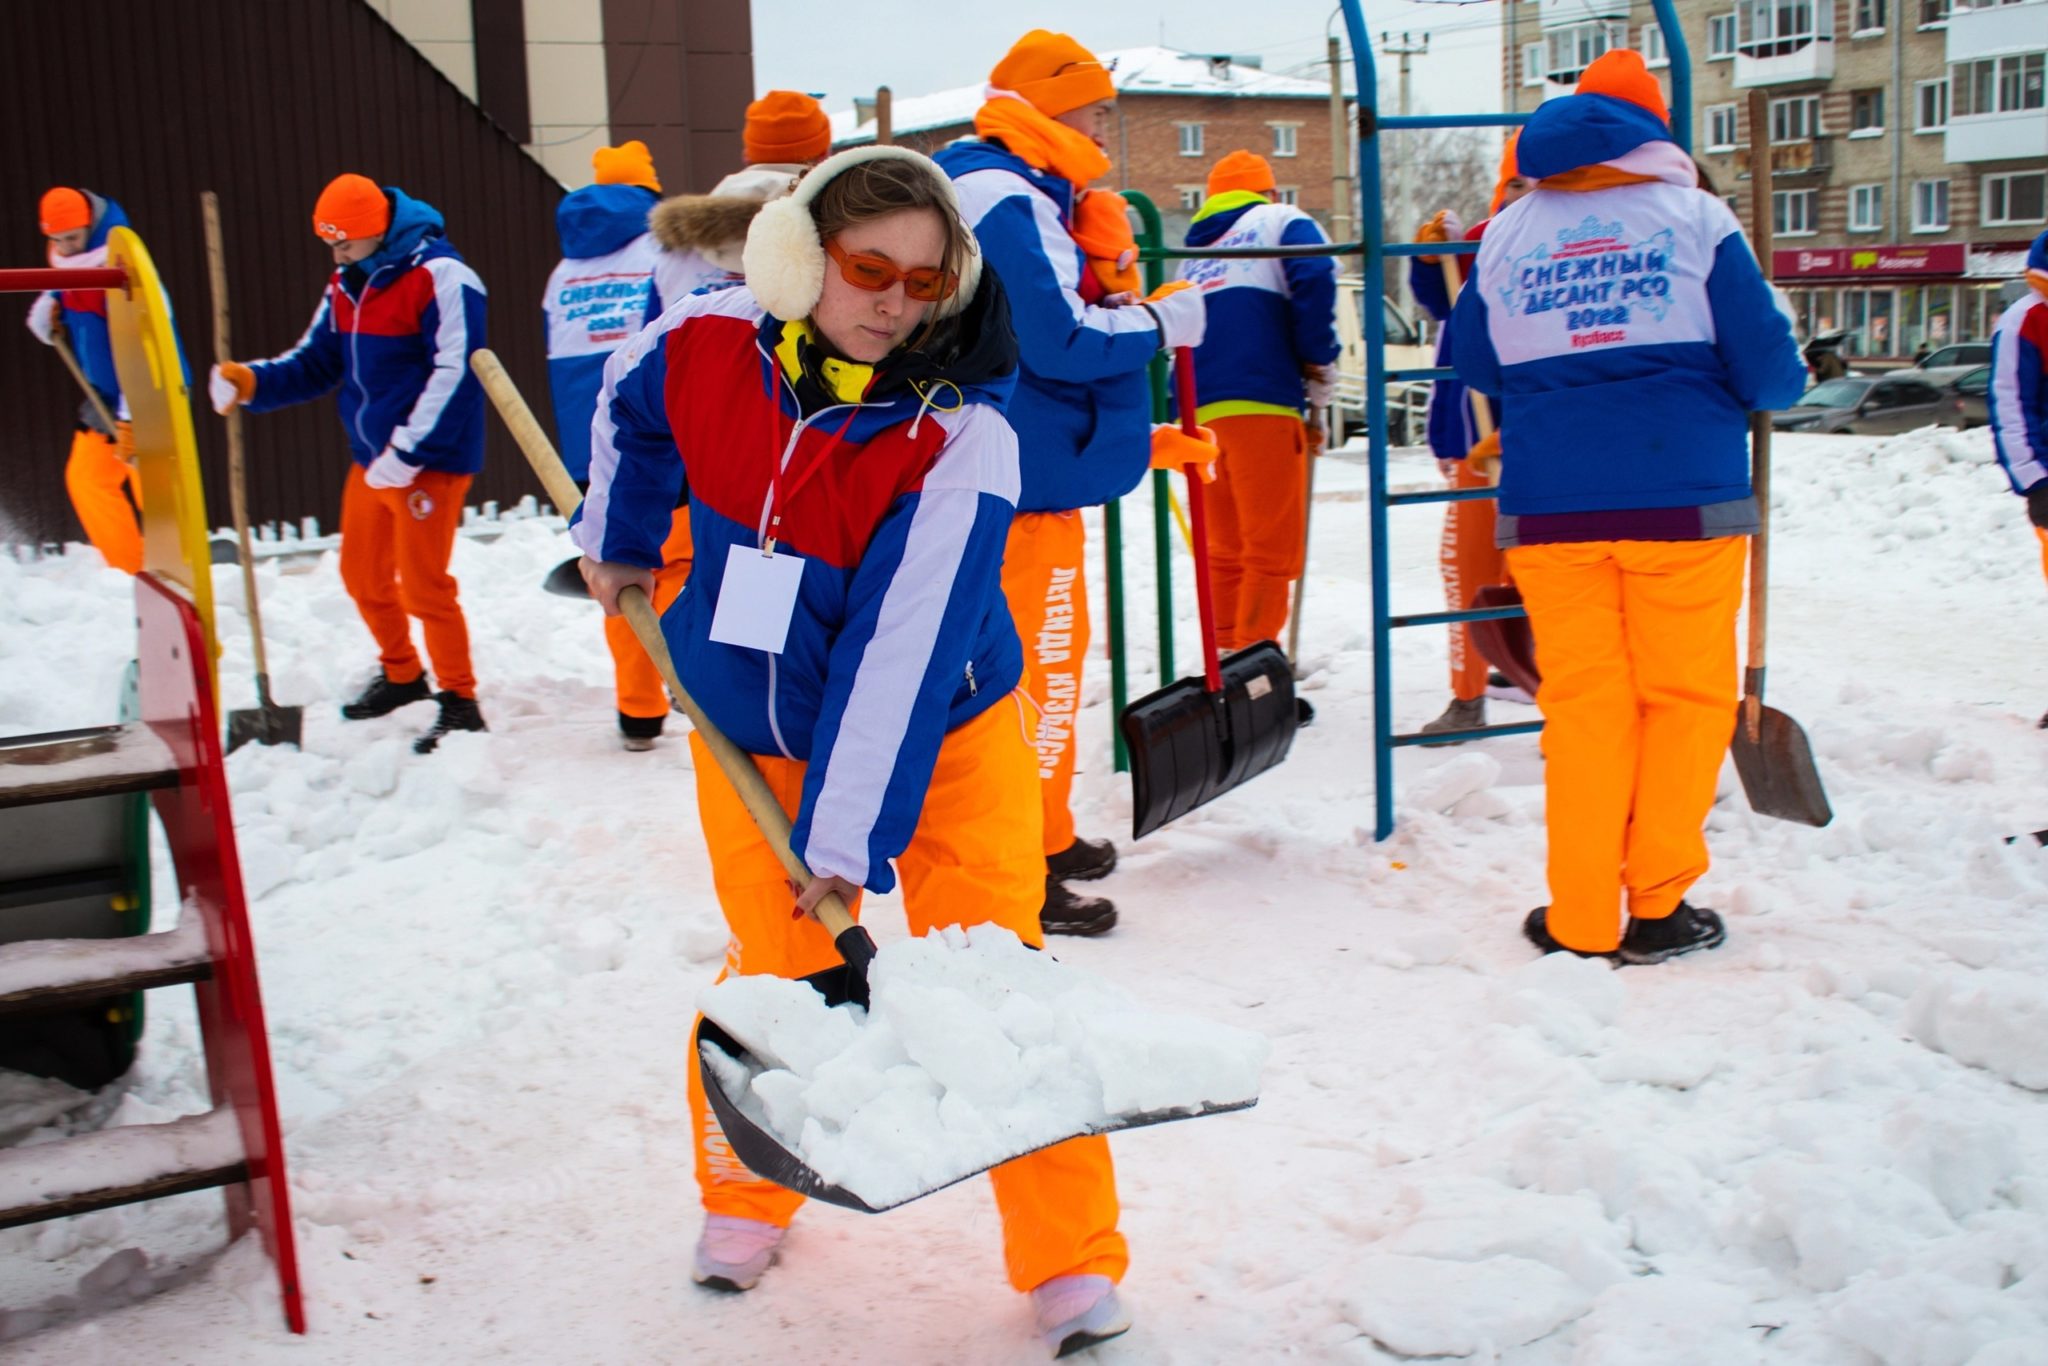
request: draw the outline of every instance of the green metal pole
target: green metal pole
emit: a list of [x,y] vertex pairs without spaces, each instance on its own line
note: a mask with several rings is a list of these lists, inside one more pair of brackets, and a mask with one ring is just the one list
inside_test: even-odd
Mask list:
[[[1154,470],[1152,476],[1159,652],[1160,686],[1171,684],[1177,677],[1173,636],[1172,549],[1173,531],[1170,507],[1170,490],[1167,471]],[[1141,192],[1124,191],[1124,197],[1138,213],[1141,227],[1136,237],[1144,267],[1145,287],[1149,293],[1164,283],[1165,267],[1158,254],[1164,250],[1163,221],[1155,203]],[[1165,359],[1156,357],[1147,370],[1152,399],[1152,420],[1156,423],[1170,420]]]

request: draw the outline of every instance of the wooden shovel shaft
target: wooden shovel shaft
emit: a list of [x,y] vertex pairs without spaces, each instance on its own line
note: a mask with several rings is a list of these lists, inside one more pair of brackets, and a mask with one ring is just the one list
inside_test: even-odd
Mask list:
[[[1493,435],[1495,430],[1491,409],[1484,396],[1468,387],[1465,392],[1474,429],[1482,440]],[[1454,307],[1463,286],[1455,255],[1445,252],[1438,258],[1445,284],[1447,298]]]
[[87,379],[80,366],[64,332],[60,326],[53,336],[52,343],[64,364],[110,434],[117,430],[117,420],[108,408],[102,395]]
[[[1752,454],[1752,487],[1758,515],[1758,529],[1751,542],[1749,625],[1743,723],[1750,742],[1757,742],[1761,735],[1767,634],[1771,447],[1772,425],[1769,413],[1752,413],[1750,419]],[[1751,90],[1748,105],[1752,193],[1752,243],[1766,283],[1772,282],[1774,270],[1774,233],[1771,147],[1768,140],[1769,96],[1765,90]]]
[[[640,588],[631,585],[619,594],[619,607],[676,700],[753,817],[791,880],[800,888],[808,887],[814,876],[791,847],[791,821],[750,756],[723,734],[695,702],[679,678],[651,602]],[[494,353],[482,348],[472,356],[472,368],[556,507],[568,516],[579,506],[582,496],[528,405]],[[834,939],[855,925],[843,901],[835,894],[823,897],[813,913]]]
[[[252,635],[252,650],[261,707],[269,707],[267,657],[264,641],[247,506],[243,415],[239,403],[226,414],[230,503],[237,533],[246,604]],[[211,190],[201,195],[212,310],[214,352],[217,364],[232,360],[228,297],[223,238],[216,196]]]

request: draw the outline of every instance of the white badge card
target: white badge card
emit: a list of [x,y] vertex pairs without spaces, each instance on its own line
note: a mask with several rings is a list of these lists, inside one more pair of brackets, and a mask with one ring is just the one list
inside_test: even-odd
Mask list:
[[709,636],[712,641],[779,654],[784,650],[801,583],[804,558],[787,552],[765,555],[757,548],[736,544],[730,546]]

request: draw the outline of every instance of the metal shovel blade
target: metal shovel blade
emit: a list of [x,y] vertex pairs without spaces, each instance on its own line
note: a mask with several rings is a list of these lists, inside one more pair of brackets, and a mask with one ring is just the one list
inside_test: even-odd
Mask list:
[[[1007,1155],[892,1202],[874,1204],[820,1175],[765,1127],[749,1117],[727,1088],[719,1070],[704,1058],[701,1045],[710,1045],[757,1073],[766,1066],[723,1029],[707,1018],[699,1020],[697,1065],[709,1101],[733,1154],[754,1174],[807,1197],[866,1213],[880,1213],[963,1181],[989,1169],[1069,1139],[1250,1108],[1256,1100],[1123,1116]],[[829,1005],[840,1005],[851,999],[854,976],[844,965],[800,979],[819,991]]]
[[[1470,622],[1468,628],[1473,645],[1484,659],[1532,697],[1536,696],[1540,688],[1541,676],[1537,663],[1532,626],[1528,619],[1524,617]],[[1519,590],[1510,585],[1491,585],[1478,589],[1470,605],[1478,610],[1522,605],[1523,600]]]
[[1209,694],[1202,677],[1183,679],[1129,703],[1120,719],[1133,777],[1133,838],[1141,838],[1277,765],[1287,757],[1298,724],[1292,665],[1277,643],[1265,640],[1220,660],[1222,692]]
[[1756,813],[1820,828],[1829,825],[1833,814],[1806,735],[1795,719],[1772,707],[1762,706],[1758,735],[1752,740],[1745,713],[1739,713],[1731,751],[1749,804]]
[[563,561],[548,573],[543,582],[544,591],[554,595],[587,600],[589,596],[588,586],[580,571],[580,556]]
[[267,675],[258,674],[258,704],[255,708],[233,710],[228,714],[226,751],[231,752],[252,741],[264,745],[288,745],[301,748],[303,709],[298,706],[281,706],[270,699]]

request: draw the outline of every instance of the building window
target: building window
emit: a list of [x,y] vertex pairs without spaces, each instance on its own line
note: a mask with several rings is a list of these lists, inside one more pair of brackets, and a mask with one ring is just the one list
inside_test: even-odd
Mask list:
[[1291,158],[1297,156],[1297,141],[1299,124],[1271,124],[1273,136],[1273,156],[1277,158]]
[[1575,84],[1585,67],[1608,50],[1627,46],[1629,27],[1625,22],[1597,21],[1577,24],[1551,31],[1548,35],[1548,81],[1560,84]]
[[1949,193],[1950,183],[1947,179],[1918,181],[1914,185],[1913,230],[1917,232],[1943,231],[1949,227]]
[[1741,0],[1737,8],[1737,49],[1740,54],[1754,58],[1784,56],[1805,48],[1817,41],[1832,40],[1833,0]]
[[1280,187],[1276,190],[1278,203],[1293,206],[1298,205],[1299,187]]
[[1706,149],[1710,152],[1732,150],[1738,143],[1738,129],[1737,106],[1733,104],[1721,104],[1707,107],[1703,112],[1707,133]]
[[1918,25],[1920,29],[1938,28],[1946,25],[1950,11],[1950,0],[1919,0]]
[[1204,201],[1205,191],[1204,186],[1183,184],[1176,187],[1178,192],[1180,207],[1187,210],[1198,209]]
[[1185,123],[1177,125],[1179,155],[1186,157],[1199,157],[1204,155],[1204,133],[1205,125],[1200,123]]
[[1770,139],[1773,144],[1785,144],[1807,141],[1820,135],[1820,96],[1803,96],[1770,101],[1769,105]]
[[1707,23],[1708,60],[1721,60],[1732,59],[1736,49],[1736,15],[1732,12],[1709,16]]
[[2048,54],[2032,53],[2023,55],[2005,56],[1955,64],[1951,69],[1952,83],[1951,111],[1957,117],[2040,109],[2044,107],[2044,64],[2048,64]]
[[1651,68],[1669,67],[1669,59],[1661,24],[1653,22],[1642,26],[1639,47],[1647,66]]
[[1998,226],[2041,223],[2048,218],[2048,172],[2037,171],[1986,176],[1983,181],[1983,225]]
[[1881,88],[1851,91],[1851,127],[1850,136],[1868,136],[1882,133],[1885,128],[1885,91]]
[[1852,36],[1861,36],[1879,34],[1885,30],[1887,21],[1887,0],[1855,0]]
[[1523,86],[1541,86],[1545,83],[1547,67],[1545,43],[1538,42],[1524,45],[1522,49],[1522,77],[1521,82]]
[[1817,190],[1773,191],[1773,231],[1778,236],[1812,236],[1817,230]]
[[1916,133],[1941,133],[1947,128],[1949,107],[1949,83],[1945,78],[1936,80],[1916,82]]
[[1850,192],[1849,230],[1856,232],[1873,232],[1882,230],[1884,185],[1875,183],[1852,186]]

